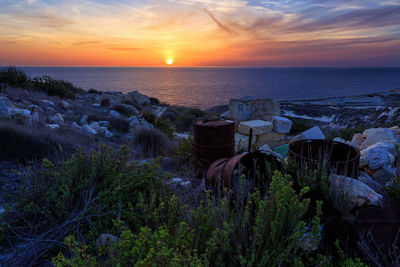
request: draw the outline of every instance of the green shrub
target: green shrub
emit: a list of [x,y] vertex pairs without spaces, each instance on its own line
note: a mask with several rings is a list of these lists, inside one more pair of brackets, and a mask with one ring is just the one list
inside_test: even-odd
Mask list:
[[150,111],[147,110],[143,112],[143,118],[148,122],[152,124],[154,124],[156,120],[156,117],[154,113]]
[[150,97],[150,104],[155,105],[160,105],[160,103],[159,99],[158,99],[154,97]]
[[58,96],[64,98],[75,98],[75,95],[84,93],[84,90],[81,89],[76,87],[71,83],[67,81],[57,80],[52,79],[48,76],[42,76],[40,77],[36,77],[32,79],[32,81],[33,89],[37,91],[44,92],[48,95],[53,96]]
[[88,93],[91,94],[96,94],[100,95],[104,93],[95,89],[92,88],[88,90]]
[[[100,260],[94,264],[102,262],[109,265],[130,266],[170,265],[175,266],[187,265],[200,266],[276,266],[280,264],[284,266],[301,266],[309,261],[312,254],[309,250],[304,249],[305,223],[301,219],[308,207],[309,201],[304,199],[292,189],[291,177],[279,174],[275,174],[272,181],[270,190],[268,195],[263,198],[257,190],[245,199],[237,200],[230,198],[228,193],[223,199],[209,194],[206,200],[198,206],[188,210],[180,205],[177,198],[173,196],[157,205],[143,203],[144,211],[157,223],[143,226],[136,232],[130,229],[124,229],[121,234],[119,243],[99,259],[88,254],[83,246],[76,248],[76,242],[72,241],[75,245],[73,258],[67,260],[61,253],[52,262],[58,266],[69,266],[75,262],[81,262],[87,264],[96,259]],[[319,242],[318,232],[320,228],[319,217],[315,217],[311,224],[311,229],[307,236],[313,246]],[[67,241],[71,242],[71,237]]]
[[113,110],[117,111],[119,113],[128,117],[130,117],[135,114],[133,107],[134,106],[132,106],[125,104],[118,104],[113,107]]
[[157,118],[154,123],[154,127],[160,130],[165,133],[168,137],[169,139],[173,139],[176,131],[174,126],[169,119],[163,120],[165,119]]
[[169,142],[168,137],[161,131],[157,129],[139,129],[135,134],[133,138],[133,145],[138,156],[146,158],[153,157],[164,154],[167,151]]
[[127,133],[129,130],[129,121],[125,119],[121,119],[113,118],[108,120],[109,121],[112,128],[121,133]]
[[197,109],[191,108],[193,109],[189,109],[179,115],[175,123],[178,131],[183,132],[187,131],[192,126],[193,122],[201,118],[207,114],[207,113],[199,109]]
[[342,128],[337,131],[337,130],[330,133],[327,138],[328,139],[332,140],[333,138],[338,137],[342,138],[342,139],[351,141],[354,134],[358,133],[362,133],[368,127],[356,127],[354,128]]
[[292,126],[290,132],[290,134],[295,135],[299,134],[313,127],[314,126],[310,120],[303,119],[291,117],[287,117],[291,120],[292,120]]
[[0,126],[0,160],[16,160],[22,163],[27,163],[28,161],[37,160],[54,155],[62,148],[66,149],[74,146],[70,143],[59,138],[56,138],[41,131],[33,131],[22,126],[18,126],[6,123],[2,123]]
[[[60,241],[70,234],[79,232],[86,240],[94,243],[87,247],[91,253],[96,253],[94,242],[100,233],[107,232],[117,235],[121,234],[122,225],[118,221],[123,221],[124,225],[136,233],[142,225],[156,227],[164,215],[161,206],[166,199],[170,199],[168,189],[161,185],[165,177],[158,162],[152,162],[148,164],[140,164],[136,162],[129,162],[129,150],[124,146],[118,151],[100,144],[98,150],[93,150],[89,153],[80,150],[68,160],[57,164],[44,160],[39,170],[27,174],[27,182],[20,190],[16,198],[17,202],[11,209],[7,210],[6,215],[9,219],[0,229],[0,238],[3,242],[6,237],[9,243],[15,241],[20,244],[21,240],[34,238],[35,246],[46,253],[37,255],[31,252],[31,240],[27,247],[22,249],[5,266],[22,266],[37,263],[43,255],[54,256],[57,251],[53,248],[56,242],[45,243],[43,236]],[[153,212],[153,207],[159,209],[159,214]]]
[[9,67],[2,69],[0,72],[0,83],[8,84],[9,86],[16,87],[26,88],[30,85],[30,81],[28,77],[24,72],[19,70],[14,67]]

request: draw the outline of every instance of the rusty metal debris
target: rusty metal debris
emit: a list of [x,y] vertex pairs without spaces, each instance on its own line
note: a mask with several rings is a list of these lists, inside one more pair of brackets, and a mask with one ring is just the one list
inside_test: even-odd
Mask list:
[[[256,176],[256,171],[265,172],[268,165],[273,166],[273,169],[277,169],[281,171],[285,168],[284,162],[280,155],[272,151],[258,151],[260,150],[252,152],[246,152],[235,156],[230,158],[226,158],[220,159],[214,162],[209,168],[206,175],[206,185],[216,186],[221,185],[225,187],[232,188],[234,180],[233,177],[235,175],[235,171],[238,170],[240,174],[244,174],[248,178]],[[263,183],[270,181],[257,181]]]
[[315,139],[303,140],[294,142],[289,144],[288,155],[289,160],[294,160],[300,164],[300,171],[311,170],[319,168],[324,168],[331,173],[352,177],[357,179],[358,175],[359,167],[360,152],[355,148],[344,143],[334,141]]
[[234,151],[235,141],[234,136],[235,130],[233,121],[228,120],[208,121],[202,120],[194,123],[194,137],[193,141],[194,145],[195,169],[198,177],[202,177],[212,163],[217,160],[222,158],[226,158],[234,156]]

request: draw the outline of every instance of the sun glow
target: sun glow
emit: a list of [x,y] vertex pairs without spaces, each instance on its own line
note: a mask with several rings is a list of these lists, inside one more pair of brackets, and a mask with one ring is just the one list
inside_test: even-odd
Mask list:
[[168,65],[172,65],[174,62],[172,58],[168,58],[166,61],[167,66]]

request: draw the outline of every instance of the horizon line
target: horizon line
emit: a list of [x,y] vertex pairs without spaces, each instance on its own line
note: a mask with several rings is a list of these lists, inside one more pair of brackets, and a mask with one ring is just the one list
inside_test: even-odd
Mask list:
[[253,66],[231,65],[220,65],[212,66],[214,65],[194,66],[137,66],[123,66],[91,65],[14,65],[6,64],[4,65],[0,64],[0,67],[69,67],[74,68],[78,67],[87,68],[141,68],[172,68],[170,69],[177,68],[400,68],[400,64],[399,66]]

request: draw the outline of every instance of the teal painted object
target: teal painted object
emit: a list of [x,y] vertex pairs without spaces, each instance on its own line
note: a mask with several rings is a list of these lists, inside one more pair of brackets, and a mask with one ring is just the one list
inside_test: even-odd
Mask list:
[[280,146],[273,149],[273,151],[281,155],[285,158],[287,157],[288,153],[288,144],[286,144],[281,146]]

